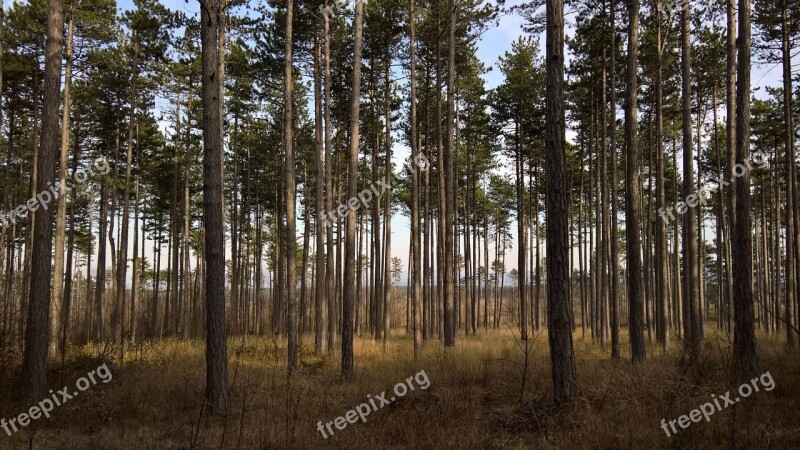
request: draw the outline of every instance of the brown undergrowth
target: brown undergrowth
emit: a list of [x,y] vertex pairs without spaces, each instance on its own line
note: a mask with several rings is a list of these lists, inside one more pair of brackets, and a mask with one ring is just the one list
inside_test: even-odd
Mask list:
[[[0,448],[71,449],[371,449],[674,448],[797,448],[800,442],[800,353],[786,353],[785,341],[776,336],[758,335],[760,366],[771,373],[776,385],[775,390],[759,392],[669,438],[660,427],[660,419],[673,420],[706,402],[712,394],[720,395],[739,386],[730,380],[730,337],[713,331],[706,332],[703,361],[689,370],[681,342],[674,339],[667,354],[654,344],[647,345],[647,362],[633,367],[627,359],[627,335],[622,333],[622,360],[610,360],[610,350],[582,340],[579,330],[575,335],[579,402],[572,408],[556,408],[550,401],[551,383],[546,333],[533,334],[526,386],[520,402],[522,352],[508,329],[457,338],[456,347],[444,352],[438,340],[426,343],[419,361],[412,360],[410,339],[400,331],[385,347],[367,338],[355,339],[356,377],[350,381],[340,380],[338,356],[315,358],[312,337],[306,335],[301,344],[302,362],[298,376],[288,381],[285,368],[286,346],[281,339],[265,337],[229,340],[230,411],[226,417],[210,417],[202,413],[204,382],[204,348],[201,342],[166,341],[142,344],[127,350],[125,363],[108,360],[114,378],[110,383],[97,385],[11,437],[0,429]],[[415,374],[424,369],[432,385],[426,390],[416,390],[369,415],[365,423],[357,422],[325,439],[317,430],[317,421],[330,422],[363,402]],[[70,384],[103,362],[102,354],[115,355],[107,348],[89,346],[72,349],[65,367],[54,367],[49,375],[49,384],[54,390]],[[12,377],[0,381],[0,418],[12,418],[36,403],[18,393],[19,379]]]

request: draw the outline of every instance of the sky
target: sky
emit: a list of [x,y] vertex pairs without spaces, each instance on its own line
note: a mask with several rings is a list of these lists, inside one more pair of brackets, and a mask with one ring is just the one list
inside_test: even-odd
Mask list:
[[[521,18],[515,15],[500,16],[498,26],[487,31],[480,37],[477,47],[477,56],[488,66],[493,66],[493,70],[489,71],[483,75],[487,90],[496,87],[503,82],[502,75],[496,66],[499,57],[511,49],[512,43],[523,35]],[[399,284],[404,285],[407,279],[408,253],[410,246],[410,221],[407,217],[396,212],[393,217],[391,244],[393,257],[401,258],[403,265],[403,275]],[[752,82],[756,97],[763,98],[766,94],[764,89],[755,89],[762,86],[780,86],[781,69],[773,64],[764,66],[754,65],[752,75]],[[160,0],[164,5],[173,10],[179,10],[189,13],[198,13],[199,7],[197,0]],[[396,171],[400,170],[410,152],[410,148],[398,143],[393,146],[393,161]],[[506,271],[516,268],[516,242],[506,252]],[[568,36],[572,34],[572,25],[576,14],[568,9],[566,13],[566,32]],[[119,0],[118,5],[121,10],[133,8],[132,0]],[[707,239],[713,239],[713,230],[708,222],[705,234]],[[509,7],[522,3],[522,0],[508,0],[505,5]],[[574,137],[574,132],[567,130],[567,139]],[[542,34],[539,38],[543,50],[545,39]],[[572,56],[567,51],[566,58],[568,64]],[[298,240],[303,228],[298,224]],[[516,224],[512,223],[511,229],[516,231]],[[724,111],[721,112],[720,120],[724,120]],[[227,250],[229,258],[230,246],[228,241]],[[542,242],[542,253],[544,253],[544,242]],[[621,107],[619,113],[622,119]],[[147,258],[153,258],[148,253]],[[577,255],[575,259],[577,265]],[[493,255],[489,258],[494,259]]]

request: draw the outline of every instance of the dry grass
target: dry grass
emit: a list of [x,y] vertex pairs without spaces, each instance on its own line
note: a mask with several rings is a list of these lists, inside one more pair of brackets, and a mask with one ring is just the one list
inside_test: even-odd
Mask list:
[[[519,403],[522,354],[510,332],[491,332],[472,337],[459,337],[455,348],[445,353],[438,341],[425,344],[423,358],[413,362],[408,336],[394,336],[385,350],[371,339],[356,339],[356,378],[346,383],[339,378],[338,358],[315,358],[310,335],[302,341],[302,364],[299,375],[290,381],[285,374],[286,344],[277,338],[234,339],[229,343],[231,396],[231,409],[226,418],[201,416],[204,382],[204,348],[202,343],[160,342],[131,349],[124,364],[109,364],[114,379],[107,384],[98,384],[54,412],[50,419],[39,421],[9,438],[0,430],[0,448],[75,449],[299,448],[385,449],[658,448],[797,448],[800,442],[800,354],[786,354],[781,339],[759,335],[759,352],[762,368],[771,372],[777,386],[772,392],[760,392],[668,439],[659,425],[662,418],[673,420],[730,389],[730,345],[727,337],[713,334],[704,341],[704,359],[698,370],[686,371],[681,345],[676,340],[667,354],[650,344],[647,362],[635,367],[626,360],[611,361],[606,350],[575,337],[579,401],[573,410],[556,410],[550,403],[551,384],[546,333],[539,334],[533,342],[524,401]],[[328,422],[365,401],[367,394],[378,394],[424,369],[432,383],[428,390],[414,392],[326,439],[317,431],[317,421]],[[50,387],[70,385],[102,362],[96,356],[102,349],[86,347],[75,351],[66,367],[51,372]],[[15,390],[20,380],[11,378],[0,382],[0,417],[11,418],[34,405]],[[627,335],[622,336],[623,358],[627,357]]]

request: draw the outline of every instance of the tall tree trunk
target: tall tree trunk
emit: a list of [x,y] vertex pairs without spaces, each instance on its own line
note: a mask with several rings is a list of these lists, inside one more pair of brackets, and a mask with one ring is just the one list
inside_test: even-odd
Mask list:
[[[656,328],[657,340],[665,352],[668,347],[668,329],[666,301],[669,290],[668,284],[667,216],[660,214],[660,220],[656,220],[655,253],[656,283],[656,308],[657,324]],[[662,33],[661,0],[658,0],[654,10],[656,15],[656,74],[655,84],[656,106],[656,151],[657,155],[656,168],[656,183],[657,211],[662,212],[666,206],[664,170],[663,118],[662,45]]]
[[[729,180],[733,179],[733,168],[735,164],[735,154],[737,97],[736,90],[736,68],[737,64],[736,53],[736,43],[737,37],[735,0],[726,0],[727,31],[726,46],[727,55],[726,60],[726,128],[727,138],[726,142],[727,158],[727,176]],[[725,245],[726,259],[726,281],[725,286],[727,293],[727,301],[725,315],[726,331],[731,332],[731,320],[732,316],[731,303],[733,297],[732,246],[731,239],[726,239]],[[731,237],[735,223],[736,205],[735,183],[729,183],[726,189],[727,198],[728,226],[726,235]]]
[[565,120],[563,91],[564,77],[564,21],[563,0],[547,0],[546,13],[547,20],[546,43],[546,82],[548,94],[546,100],[546,158],[547,171],[546,222],[549,226],[547,234],[547,284],[549,340],[555,404],[574,403],[577,398],[577,386],[572,339],[572,313],[568,296],[569,284],[567,220],[568,216],[568,196],[566,182]]
[[288,349],[288,374],[293,375],[297,368],[297,358],[298,344],[296,310],[296,225],[295,212],[296,192],[295,165],[293,127],[293,63],[292,59],[293,41],[293,0],[288,0],[286,14],[285,59],[284,72],[284,141],[285,155],[284,169],[285,173],[286,239],[286,290]]
[[[134,230],[133,243],[132,274],[132,290],[129,333],[130,339],[135,342],[137,329],[136,305],[139,300],[139,277],[140,273],[138,265],[139,264],[137,251],[139,236],[139,204],[140,170],[137,173],[134,190]],[[139,127],[137,123],[136,128],[136,160],[137,164],[141,165],[141,158],[139,134]],[[142,245],[144,245],[145,237],[142,230]],[[144,249],[142,249],[142,258],[144,258]]]
[[[683,246],[684,256],[683,266],[684,270],[683,283],[684,327],[684,339],[689,346],[690,361],[694,363],[700,360],[700,343],[698,307],[698,294],[697,283],[699,278],[697,262],[697,234],[695,212],[694,207],[688,207],[683,217],[684,221]],[[690,6],[688,0],[684,5],[681,18],[681,31],[682,49],[681,53],[682,75],[682,105],[683,165],[683,194],[687,201],[694,191],[693,153],[692,144],[691,91],[691,57],[690,34]]]
[[392,179],[392,167],[391,163],[392,153],[392,146],[391,99],[392,95],[390,74],[391,62],[391,56],[387,52],[385,64],[384,80],[386,92],[385,105],[385,135],[384,142],[386,154],[385,163],[385,173],[386,185],[384,186],[386,199],[384,205],[384,224],[385,228],[384,245],[384,272],[382,317],[380,323],[383,330],[383,344],[385,348],[390,332],[390,322],[389,311],[391,302],[392,282],[391,232],[392,204],[392,193],[391,189]]
[[219,48],[217,44],[221,6],[218,0],[201,0],[202,82],[203,134],[204,151],[203,164],[203,201],[205,244],[204,253],[206,260],[205,288],[206,294],[206,399],[213,413],[225,414],[228,408],[227,373],[227,343],[225,327],[225,270],[224,227],[222,209],[222,201],[223,189],[221,176],[222,154],[222,124],[220,116],[220,105]]
[[124,337],[126,286],[127,261],[130,203],[130,186],[133,149],[133,136],[136,118],[136,105],[139,47],[138,32],[134,30],[133,37],[134,42],[133,73],[131,80],[131,110],[129,118],[126,159],[126,174],[124,187],[123,212],[120,228],[121,233],[119,258],[117,264],[117,280],[116,303],[118,310],[117,334],[116,338],[119,346],[119,359],[121,363],[124,358]]
[[798,262],[795,258],[795,229],[798,225],[795,220],[797,213],[797,194],[795,186],[795,161],[794,142],[795,134],[793,120],[791,57],[789,46],[789,36],[787,12],[787,0],[782,0],[782,18],[781,22],[782,44],[783,86],[785,149],[787,172],[787,203],[789,207],[787,216],[786,247],[786,288],[784,305],[787,334],[787,347],[793,350],[796,346],[796,332],[792,326],[794,317],[793,306],[797,288],[797,283],[795,266]]
[[[599,301],[601,341],[602,345],[605,346],[608,328],[607,317],[609,302],[609,280],[608,271],[609,267],[610,247],[609,217],[608,170],[607,156],[609,152],[606,146],[607,140],[608,120],[606,95],[607,91],[607,72],[603,67],[601,71],[600,102],[600,134],[601,144],[598,148],[599,167],[600,203],[599,213],[600,217],[600,233],[599,237],[600,246],[598,254],[599,260],[600,297]],[[606,57],[606,48],[604,47],[602,53],[601,65],[605,65]],[[612,357],[614,353],[612,349]]]
[[526,341],[528,337],[527,332],[528,328],[527,323],[528,318],[527,313],[527,296],[526,281],[527,277],[526,260],[527,235],[524,193],[525,189],[523,151],[521,147],[521,139],[520,122],[521,118],[517,118],[515,125],[515,161],[516,181],[517,211],[517,224],[518,228],[517,237],[518,252],[517,256],[518,272],[518,314],[521,340]]
[[619,300],[618,296],[619,260],[617,241],[618,217],[617,174],[617,145],[616,136],[617,132],[616,121],[617,110],[616,63],[616,0],[611,0],[611,34],[610,38],[611,48],[610,68],[611,72],[610,83],[611,111],[610,134],[610,143],[611,159],[610,163],[611,181],[610,193],[611,197],[610,263],[611,267],[610,280],[610,316],[612,357],[619,357]]
[[315,42],[314,65],[314,95],[316,162],[316,261],[315,288],[315,340],[314,351],[316,356],[320,356],[326,344],[326,330],[328,315],[326,293],[325,248],[324,240],[326,227],[331,227],[326,218],[324,202],[325,194],[325,177],[324,160],[325,150],[323,141],[322,102],[321,51],[321,44],[318,38]]
[[736,134],[736,166],[743,168],[743,174],[735,179],[736,193],[736,218],[733,229],[733,252],[735,256],[733,260],[734,290],[734,364],[736,375],[743,380],[756,375],[759,366],[755,344],[752,275],[752,243],[750,209],[750,167],[744,163],[749,163],[750,129],[750,82],[751,38],[750,0],[738,0],[738,14],[740,35],[738,40]]
[[457,264],[454,260],[454,221],[456,200],[454,194],[454,133],[455,107],[454,100],[455,78],[455,36],[457,9],[455,0],[449,0],[448,12],[449,16],[447,103],[446,130],[446,147],[444,157],[445,199],[445,213],[442,218],[444,222],[444,265],[443,269],[444,333],[444,347],[454,347],[456,329],[454,305],[454,268]]
[[[323,15],[324,25],[324,52],[325,56],[324,67],[324,110],[325,132],[324,136],[325,154],[326,204],[325,211],[333,211],[333,174],[331,170],[332,147],[331,98],[330,39],[330,24],[328,15]],[[333,354],[336,344],[336,323],[337,317],[334,262],[333,263],[334,253],[333,222],[326,227],[327,247],[325,277],[328,311],[327,345],[326,351],[329,355]],[[327,9],[328,0],[324,0]]]
[[419,359],[421,339],[420,328],[421,324],[421,307],[420,303],[422,270],[421,266],[420,243],[421,239],[420,222],[420,156],[417,138],[416,82],[415,27],[416,20],[414,6],[414,0],[409,0],[409,11],[410,83],[410,133],[412,185],[411,200],[411,245],[413,280],[412,296],[411,300],[412,311],[413,354],[415,359]]
[[[192,312],[190,308],[191,296],[191,282],[189,233],[190,227],[190,210],[191,206],[189,189],[190,183],[189,165],[191,160],[191,121],[192,117],[191,110],[191,95],[189,95],[187,103],[187,110],[186,143],[183,166],[183,214],[182,237],[183,259],[182,264],[183,270],[182,285],[182,313],[180,319],[182,323],[182,340],[189,340],[190,336]],[[136,234],[138,216],[134,225],[134,267],[133,272],[135,277],[137,273],[135,266],[137,236]],[[133,290],[132,295],[132,302],[137,297],[135,291],[138,282],[134,279],[132,283]],[[138,215],[138,178],[137,176],[136,193],[136,208],[135,215]],[[139,156],[138,123],[137,125],[137,162]],[[192,92],[192,77],[189,76],[189,92]]]
[[[346,240],[343,289],[342,328],[342,378],[351,379],[354,374],[353,351],[353,307],[356,300],[355,295],[356,270],[355,263],[356,254],[355,223],[356,218],[355,211],[350,209],[346,218]],[[354,25],[354,47],[352,93],[350,119],[350,138],[347,163],[347,190],[348,198],[355,198],[357,194],[357,183],[360,103],[362,40],[364,8],[363,2],[356,2]]]
[[627,160],[626,165],[626,231],[628,271],[629,326],[631,339],[631,357],[634,364],[642,361],[646,358],[642,325],[643,313],[643,302],[641,288],[641,256],[640,233],[641,213],[640,170],[638,156],[637,106],[638,84],[637,64],[638,56],[639,0],[632,0],[630,6],[630,21],[628,33],[628,80],[625,116],[625,132]]
[[[310,211],[310,198],[308,191],[304,191],[303,205],[304,213],[303,248],[302,261],[301,259],[300,286],[298,328],[299,337],[306,333],[306,320],[308,304],[307,299],[308,291],[308,263],[310,248],[310,225],[312,217]],[[307,165],[303,162],[303,180],[304,186],[309,187],[307,169]]]
[[66,62],[63,97],[64,105],[62,115],[60,161],[58,186],[59,190],[57,204],[55,244],[53,268],[53,282],[52,295],[53,307],[51,313],[51,340],[55,354],[60,354],[63,361],[65,349],[61,345],[62,328],[66,327],[63,295],[64,249],[66,214],[66,185],[67,163],[69,150],[70,128],[71,85],[73,58],[74,2],[71,9],[67,30]]
[[[68,331],[71,308],[73,276],[73,261],[75,229],[75,219],[76,187],[73,185],[71,189],[70,222],[70,232],[67,245],[66,270],[63,296],[64,300],[63,305],[63,315],[61,331],[57,337],[60,341],[59,345],[61,349],[65,349],[68,341]],[[74,179],[78,166],[78,151],[77,136],[72,158],[72,164],[71,174]],[[91,265],[91,249],[87,253],[87,284],[89,281],[88,269]],[[87,294],[85,303],[86,311],[90,311],[89,298]],[[89,221],[89,233],[91,236],[91,217],[92,213],[90,204]],[[62,367],[65,360],[65,350],[60,352]]]
[[[51,275],[52,210],[45,208],[35,216],[35,232],[33,239],[31,270],[31,280],[38,280],[30,284],[27,327],[25,331],[25,345],[23,363],[23,384],[27,395],[34,396],[42,396],[46,389],[46,369],[49,340],[51,286],[49,282]],[[59,112],[63,34],[63,0],[48,0],[44,87],[42,122],[38,160],[38,175],[35,193],[41,193],[50,190],[54,179],[55,157],[58,147]]]

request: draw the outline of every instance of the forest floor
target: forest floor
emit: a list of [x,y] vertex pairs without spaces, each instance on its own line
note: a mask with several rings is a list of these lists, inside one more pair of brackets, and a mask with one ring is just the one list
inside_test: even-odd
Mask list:
[[[202,415],[205,364],[203,343],[170,341],[143,344],[127,352],[125,364],[107,362],[113,377],[108,383],[98,383],[13,436],[0,431],[0,448],[67,449],[318,449],[323,448],[368,449],[675,448],[798,448],[800,437],[800,353],[786,354],[784,339],[759,333],[758,344],[762,372],[770,371],[775,389],[756,392],[736,403],[667,437],[660,422],[674,420],[729,390],[735,395],[739,385],[730,381],[731,350],[730,337],[708,330],[703,347],[704,357],[697,369],[688,370],[680,341],[675,340],[666,355],[654,344],[647,345],[647,361],[635,367],[628,361],[627,333],[622,333],[622,360],[610,360],[608,350],[582,339],[580,329],[574,334],[579,401],[571,411],[552,408],[550,364],[546,332],[532,337],[525,388],[520,402],[524,355],[512,331],[478,331],[477,337],[457,337],[455,348],[445,353],[437,340],[425,344],[420,360],[412,360],[410,338],[397,329],[385,348],[371,339],[357,338],[355,345],[356,377],[346,383],[339,378],[339,359],[313,357],[313,336],[305,336],[301,344],[302,362],[298,375],[287,381],[285,340],[269,337],[229,340],[230,411],[226,417]],[[324,439],[317,422],[329,422],[362,404],[414,376],[415,390],[347,426]],[[55,389],[70,385],[106,361],[97,354],[113,354],[109,348],[73,348],[65,366],[52,368],[47,384]],[[16,375],[0,380],[0,418],[11,419],[36,404],[19,393]],[[427,389],[422,388],[422,370],[431,383]]]

